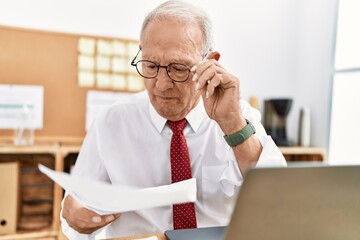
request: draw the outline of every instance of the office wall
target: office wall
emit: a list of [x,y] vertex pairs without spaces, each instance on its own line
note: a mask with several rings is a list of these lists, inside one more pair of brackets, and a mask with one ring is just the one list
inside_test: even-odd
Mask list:
[[[332,55],[334,28],[334,17],[336,0],[319,0],[315,1],[307,0],[251,0],[225,1],[207,0],[193,0],[192,2],[202,6],[211,16],[214,24],[216,47],[222,54],[221,62],[227,69],[240,78],[242,98],[247,99],[251,96],[257,96],[261,102],[265,99],[276,97],[290,97],[294,99],[294,105],[289,116],[288,129],[290,138],[296,140],[300,107],[308,104],[312,109],[312,145],[326,147],[328,143],[328,133],[330,101],[330,87],[332,67]],[[149,10],[164,0],[137,0],[129,1],[109,0],[105,1],[97,0],[67,0],[59,1],[37,0],[28,1],[24,0],[14,0],[10,1],[0,1],[0,24],[74,33],[137,39],[142,19]]]

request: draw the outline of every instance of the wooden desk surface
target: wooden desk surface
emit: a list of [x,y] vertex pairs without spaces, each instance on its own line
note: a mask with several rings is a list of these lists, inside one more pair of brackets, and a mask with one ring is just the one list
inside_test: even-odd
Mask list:
[[136,236],[128,237],[116,238],[106,239],[109,240],[134,240],[144,238],[148,238],[154,236],[155,236],[159,239],[157,240],[166,240],[166,238],[164,234],[162,233],[158,233],[160,234],[150,235],[144,235]]

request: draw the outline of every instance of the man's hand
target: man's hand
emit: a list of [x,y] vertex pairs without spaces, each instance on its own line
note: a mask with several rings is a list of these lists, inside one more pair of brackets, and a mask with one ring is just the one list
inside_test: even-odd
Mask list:
[[226,134],[231,134],[239,130],[247,124],[241,115],[239,103],[240,96],[239,89],[239,79],[229,73],[219,64],[218,60],[221,55],[217,52],[212,52],[208,58],[203,60],[194,66],[191,70],[194,73],[192,81],[196,81],[196,88],[201,91],[205,109],[209,117],[217,122],[224,132]]
[[[218,52],[212,52],[207,59],[202,60],[191,69],[194,75],[192,80],[196,82],[196,88],[201,92],[205,109],[209,117],[217,122],[224,133],[227,135],[233,134],[245,127],[247,123],[246,122],[240,111],[240,84],[238,78],[226,71],[218,62],[220,55]],[[262,146],[257,138],[253,135],[243,143],[232,148],[238,163],[241,172],[245,173],[250,166],[254,166],[258,160],[262,150]]]
[[69,226],[75,230],[80,233],[86,234],[90,234],[116,220],[121,214],[100,215],[84,207],[80,204],[72,197],[69,194],[64,200],[63,207],[62,216],[67,222]]

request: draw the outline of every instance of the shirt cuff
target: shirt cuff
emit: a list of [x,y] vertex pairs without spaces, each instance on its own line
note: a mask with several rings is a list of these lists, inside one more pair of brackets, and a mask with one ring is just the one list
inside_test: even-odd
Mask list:
[[258,161],[256,165],[256,167],[286,167],[287,165],[286,161],[283,155],[280,150],[274,142],[270,136],[266,135],[264,136],[259,136],[258,138],[263,148],[260,156]]
[[91,234],[82,234],[78,232],[69,226],[67,222],[62,216],[63,206],[63,204],[65,197],[70,193],[66,192],[63,199],[61,203],[61,209],[60,216],[61,226],[63,234],[70,240],[95,240],[95,236],[98,234],[99,230],[96,231]]
[[[235,157],[234,153],[229,146],[228,161],[228,166],[224,170],[219,180],[220,187],[223,192],[226,196],[230,197],[234,196],[236,191],[241,185],[243,181],[243,177],[241,173]],[[286,165],[286,161],[283,155],[270,136],[264,135],[266,136],[257,136],[263,148],[258,161],[255,167],[272,167],[276,166],[285,167]]]

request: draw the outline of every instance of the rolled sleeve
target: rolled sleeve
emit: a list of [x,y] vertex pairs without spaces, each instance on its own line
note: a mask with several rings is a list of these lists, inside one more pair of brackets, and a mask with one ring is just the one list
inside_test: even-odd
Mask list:
[[67,224],[66,220],[61,217],[61,224],[62,230],[65,236],[70,240],[94,240],[97,233],[98,232],[95,232],[91,234],[82,234],[73,229]]
[[263,148],[260,156],[258,161],[256,165],[256,167],[284,167],[287,165],[284,157],[280,150],[276,145],[272,139],[271,137],[266,135],[267,136],[258,136],[258,138]]

